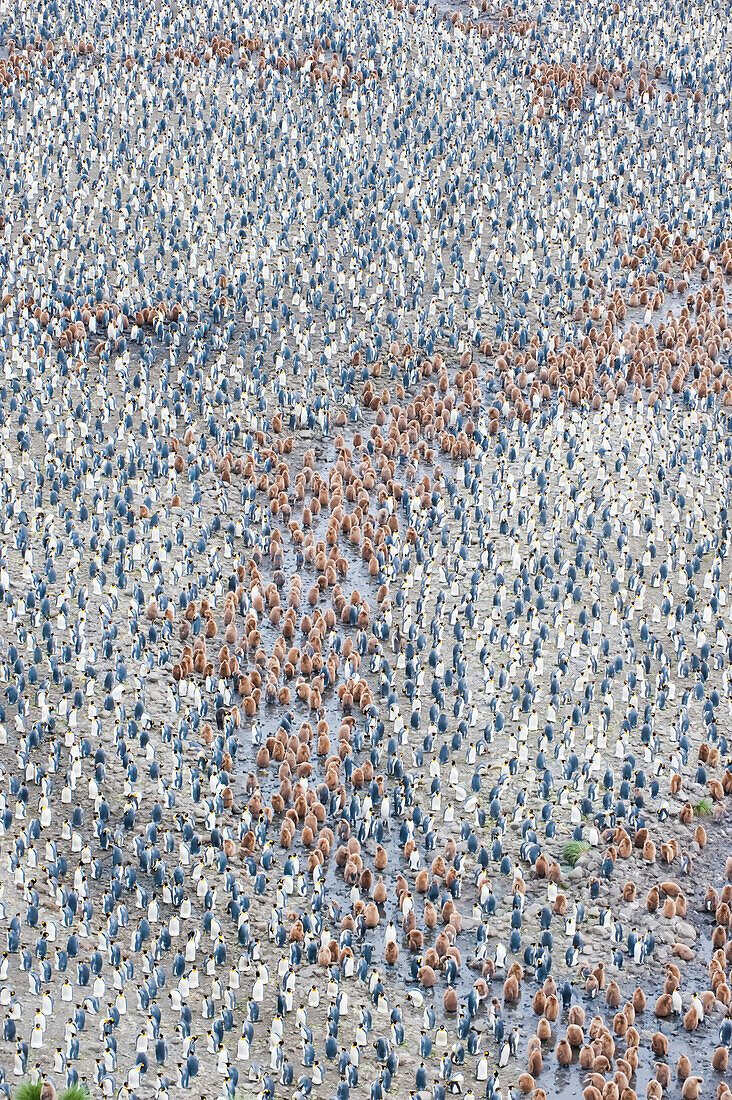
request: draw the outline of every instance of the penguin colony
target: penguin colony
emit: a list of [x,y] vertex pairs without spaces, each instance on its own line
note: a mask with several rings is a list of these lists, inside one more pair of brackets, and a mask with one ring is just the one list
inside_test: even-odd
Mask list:
[[9,1096],[24,1081],[42,1083],[41,1100],[77,1085],[113,1098],[442,1098],[731,1099],[732,829],[730,825],[732,342],[726,299],[732,273],[729,8],[718,2],[496,4],[457,9],[401,0],[110,4],[0,2],[0,602],[0,1088]]

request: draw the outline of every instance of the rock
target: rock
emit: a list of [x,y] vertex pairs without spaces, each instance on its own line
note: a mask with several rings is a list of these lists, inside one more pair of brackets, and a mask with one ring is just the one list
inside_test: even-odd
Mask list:
[[674,926],[677,937],[685,941],[696,942],[697,936],[697,932],[693,925],[686,921],[679,919],[674,921]]

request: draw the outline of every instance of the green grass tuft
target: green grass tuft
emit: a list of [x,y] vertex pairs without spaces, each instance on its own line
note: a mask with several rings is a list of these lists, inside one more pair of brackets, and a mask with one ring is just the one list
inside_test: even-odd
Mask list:
[[14,1100],[39,1100],[43,1081],[35,1083],[27,1081],[20,1084],[13,1094]]
[[589,850],[590,844],[585,841],[576,841],[574,840],[569,842],[564,846],[562,855],[565,862],[572,867],[574,867],[583,853]]
[[713,812],[713,804],[711,800],[705,797],[701,799],[695,808],[696,816],[705,817],[711,816]]
[[90,1092],[87,1086],[82,1084],[75,1084],[64,1090],[60,1095],[60,1100],[91,1100]]

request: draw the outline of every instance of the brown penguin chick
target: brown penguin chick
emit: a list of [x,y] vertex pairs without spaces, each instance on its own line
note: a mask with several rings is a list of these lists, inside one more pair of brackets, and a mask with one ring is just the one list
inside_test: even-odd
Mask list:
[[429,966],[422,966],[418,972],[418,979],[424,988],[433,988],[436,983],[436,977],[434,969]]
[[363,916],[365,924],[368,929],[373,929],[377,927],[380,921],[380,917],[376,902],[370,901],[365,907]]
[[584,1034],[583,1030],[578,1024],[570,1023],[567,1028],[566,1040],[573,1049],[579,1049],[583,1045],[584,1039]]
[[450,985],[445,991],[443,1001],[444,1010],[448,1013],[452,1014],[457,1012],[458,1008],[458,997],[455,989]]
[[688,1056],[681,1054],[678,1059],[676,1069],[676,1075],[679,1080],[686,1080],[691,1074],[691,1064]]
[[533,1049],[528,1056],[527,1071],[535,1078],[539,1076],[543,1069],[543,1057],[540,1049]]
[[664,1090],[669,1088],[671,1081],[671,1069],[666,1062],[657,1062],[655,1066],[655,1078]]
[[613,979],[608,985],[605,998],[607,1005],[611,1008],[616,1009],[620,1006],[621,1000],[621,995],[620,990],[616,982]]
[[528,1095],[534,1090],[535,1084],[534,1078],[529,1073],[525,1072],[518,1077],[517,1084],[520,1092],[524,1095]]
[[635,1067],[625,1058],[619,1057],[616,1061],[616,1073],[615,1078],[620,1086],[627,1087],[635,1072]]
[[682,1090],[682,1100],[697,1100],[701,1092],[701,1086],[703,1082],[703,1078],[696,1076],[690,1076],[685,1081]]
[[652,1080],[648,1082],[646,1090],[646,1100],[663,1100],[663,1089],[658,1081]]
[[54,1084],[50,1081],[46,1080],[42,1084],[39,1096],[39,1100],[56,1100],[57,1094]]
[[594,1041],[602,1038],[602,1036],[608,1032],[603,1017],[598,1014],[591,1019],[589,1026],[589,1035],[591,1040]]
[[644,1011],[646,1006],[646,999],[644,991],[639,987],[637,987],[633,995],[632,1002],[636,1013],[641,1015]]
[[433,861],[431,867],[433,876],[437,878],[443,878],[446,872],[446,864],[442,855],[437,855]]
[[638,1064],[637,1049],[631,1049],[628,1053],[628,1057],[618,1059],[616,1064],[618,1069],[624,1075],[626,1082],[630,1082],[637,1069]]
[[568,1039],[561,1039],[557,1045],[556,1053],[558,1064],[563,1067],[566,1067],[570,1065],[572,1061],[572,1048],[567,1040]]
[[662,912],[664,917],[667,919],[673,918],[676,914],[676,904],[673,898],[667,896],[664,901]]
[[613,1023],[613,1028],[614,1034],[620,1038],[624,1037],[628,1029],[628,1020],[624,1013],[619,1012],[614,1016]]
[[615,1056],[615,1041],[609,1029],[605,1025],[600,1036],[602,1054],[607,1060],[609,1064]]
[[[513,1004],[517,1003],[520,997],[520,986],[518,980],[515,975],[511,974],[505,979],[503,990],[504,1002],[507,1004]],[[536,1076],[535,1072],[533,1075]]]
[[714,921],[718,924],[722,924],[725,928],[729,928],[730,924],[730,914],[732,914],[729,904],[723,901],[717,907],[714,911]]
[[537,1026],[537,1035],[542,1042],[549,1042],[552,1037],[552,1031],[550,1022],[544,1017],[539,1019]]
[[437,912],[432,902],[425,902],[424,919],[424,923],[427,928],[434,928],[437,923]]
[[569,1024],[573,1025],[577,1025],[581,1028],[584,1028],[586,1018],[584,1009],[581,1005],[575,1004],[570,1009],[568,1019]]
[[483,964],[480,969],[481,977],[488,981],[492,981],[495,976],[495,964],[493,959],[483,959]]
[[635,883],[628,881],[624,886],[622,896],[624,902],[631,903],[635,900],[637,891]]
[[706,831],[700,823],[696,828],[694,838],[699,847],[702,848],[707,844],[707,836]]
[[672,1008],[672,1003],[671,994],[665,993],[658,997],[655,1006],[655,1015],[660,1018],[666,1018],[671,1014]]
[[672,945],[672,952],[674,956],[680,958],[685,961],[691,961],[694,957],[694,952],[692,948],[685,944],[677,941]]
[[318,956],[318,962],[321,967],[329,967],[332,961],[330,951],[327,946],[323,946],[319,949]]
[[732,881],[732,856],[728,856],[726,860],[725,867],[725,875],[728,881]]
[[545,1017],[551,1022],[555,1022],[559,1016],[559,999],[553,994],[547,997],[544,1012]]
[[683,1019],[683,1023],[684,1029],[688,1032],[695,1031],[700,1022],[699,1013],[696,1007],[693,1004],[687,1011]]
[[651,1049],[655,1057],[660,1058],[666,1058],[668,1051],[668,1038],[660,1032],[655,1032],[651,1038]]
[[711,778],[708,783],[710,793],[715,802],[719,802],[723,800],[725,793],[723,785],[718,780]]
[[440,958],[437,952],[433,947],[429,947],[424,954],[422,961],[422,965],[431,967],[435,970],[439,969],[440,962]]
[[544,853],[541,853],[536,861],[534,869],[537,876],[542,879],[548,877],[549,865],[549,861],[547,857]]
[[621,837],[617,845],[619,858],[626,859],[630,858],[632,851],[632,844],[630,838],[626,832]]
[[386,964],[392,966],[396,964],[399,955],[399,951],[396,941],[391,940],[386,944],[385,957]]
[[726,982],[722,981],[717,987],[715,993],[717,1000],[728,1009],[732,1000],[732,992]]
[[534,996],[532,1004],[534,1013],[539,1016],[543,1015],[546,1002],[546,996],[544,993],[543,989],[539,988]]
[[382,878],[380,877],[374,885],[373,894],[373,899],[376,905],[382,905],[386,903],[387,897],[387,889],[386,884]]
[[595,1056],[592,1047],[588,1044],[586,1044],[581,1047],[579,1054],[579,1062],[582,1069],[587,1070],[591,1069],[593,1065]]
[[720,1046],[716,1048],[712,1057],[712,1067],[717,1072],[726,1073],[728,1068],[728,1048],[725,1046]]
[[459,934],[462,930],[462,915],[456,908],[448,917],[449,926],[453,928],[456,934]]
[[554,914],[561,916],[565,915],[567,911],[567,903],[566,896],[562,893],[558,893],[553,905],[553,910]]
[[422,869],[415,878],[415,889],[417,893],[426,894],[429,888],[429,876],[426,869]]

